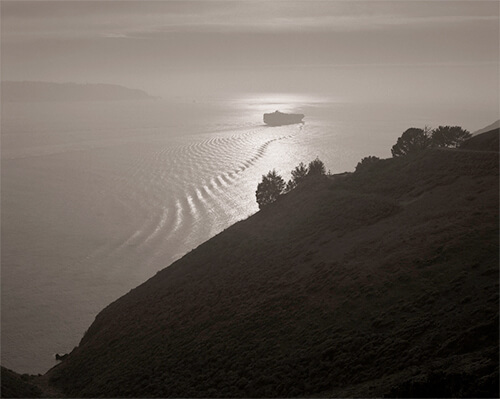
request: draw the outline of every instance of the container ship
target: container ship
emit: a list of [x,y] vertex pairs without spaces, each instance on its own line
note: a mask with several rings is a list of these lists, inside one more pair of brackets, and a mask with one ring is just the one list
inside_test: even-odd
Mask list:
[[264,123],[270,126],[276,126],[303,123],[302,119],[304,118],[305,114],[290,114],[284,113],[277,111],[273,113],[265,113],[263,117]]

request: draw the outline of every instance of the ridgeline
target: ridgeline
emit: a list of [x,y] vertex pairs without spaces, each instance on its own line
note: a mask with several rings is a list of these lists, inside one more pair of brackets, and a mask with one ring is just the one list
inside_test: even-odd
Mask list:
[[70,397],[285,397],[300,396],[328,397],[375,396],[424,397],[498,397],[498,369],[499,359],[498,148],[480,148],[480,143],[470,150],[431,149],[412,155],[384,160],[352,174],[312,178],[251,217],[228,228],[104,309],[69,356],[44,377]]

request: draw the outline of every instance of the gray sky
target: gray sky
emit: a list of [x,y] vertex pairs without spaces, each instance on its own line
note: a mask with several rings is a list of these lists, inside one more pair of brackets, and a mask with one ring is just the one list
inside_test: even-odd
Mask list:
[[499,76],[499,2],[495,1],[278,1],[130,1],[65,1],[53,2],[1,1],[2,80],[28,80],[114,83],[144,89],[155,95],[218,95],[254,92],[297,92],[331,96],[340,100],[395,101],[412,96],[422,101],[429,97],[438,102],[464,96],[489,105],[498,104]]

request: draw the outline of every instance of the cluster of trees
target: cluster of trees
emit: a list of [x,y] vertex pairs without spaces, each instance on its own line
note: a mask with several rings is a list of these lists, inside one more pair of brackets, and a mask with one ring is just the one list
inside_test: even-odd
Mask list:
[[[430,148],[457,148],[466,140],[472,136],[470,132],[458,126],[440,126],[435,129],[431,129],[427,126],[422,129],[413,127],[406,130],[391,149],[392,157],[398,157],[405,156],[409,154],[414,153]],[[367,169],[380,160],[380,158],[373,156],[369,156],[362,159],[356,166],[356,172]]]
[[318,157],[307,165],[302,162],[291,171],[291,178],[286,184],[284,179],[274,169],[267,174],[262,176],[262,181],[258,184],[256,192],[256,198],[260,209],[276,200],[280,196],[292,190],[304,182],[304,180],[311,176],[326,175],[326,169],[324,164]]
[[[427,126],[422,129],[413,127],[406,130],[391,149],[392,157],[398,157],[403,156],[430,148],[457,148],[466,140],[472,136],[470,132],[458,126],[440,126],[435,129],[431,129]],[[286,183],[284,180],[274,169],[267,174],[262,176],[262,181],[258,184],[256,194],[257,202],[260,209],[266,205],[275,201],[280,196],[292,190],[299,185],[309,176],[326,174],[325,164],[317,158],[306,165],[302,161],[291,173],[291,179]],[[356,172],[367,169],[371,167],[381,159],[374,156],[369,156],[362,159],[356,166]]]
[[457,148],[467,139],[471,137],[471,133],[464,129],[458,126],[440,126],[437,128],[432,130],[426,126],[424,129],[416,128],[408,128],[397,141],[391,150],[393,157],[403,156],[429,148],[434,147],[440,147]]

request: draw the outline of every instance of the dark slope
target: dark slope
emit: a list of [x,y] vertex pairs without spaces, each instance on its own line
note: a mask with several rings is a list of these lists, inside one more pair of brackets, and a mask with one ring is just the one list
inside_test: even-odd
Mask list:
[[42,397],[42,391],[36,386],[29,381],[34,378],[27,375],[22,376],[4,367],[1,367],[1,386],[0,397],[5,398],[37,398]]
[[49,372],[52,383],[72,396],[196,397],[221,396],[265,397],[314,396],[498,396],[498,153],[437,149],[409,157],[379,161],[372,169],[342,177],[310,181],[255,215],[227,229],[103,310],[96,318],[79,345],[64,362]]
[[5,398],[51,398],[64,397],[64,394],[49,384],[48,377],[47,375],[43,376],[39,375],[38,376],[25,374],[21,375],[11,370],[1,366],[1,384],[0,397]]
[[500,129],[498,128],[475,136],[474,136],[467,140],[461,145],[460,149],[483,151],[499,151],[499,135]]

